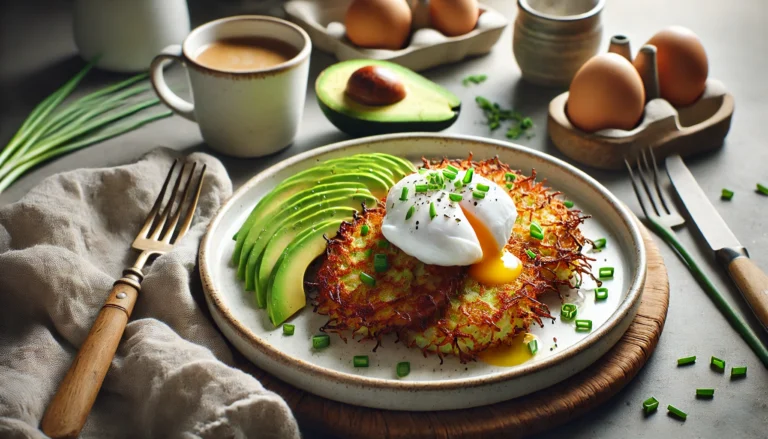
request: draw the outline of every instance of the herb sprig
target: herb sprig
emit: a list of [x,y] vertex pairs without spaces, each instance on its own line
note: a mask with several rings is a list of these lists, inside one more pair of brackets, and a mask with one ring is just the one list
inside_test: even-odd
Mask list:
[[531,129],[534,125],[532,119],[524,116],[515,110],[502,108],[498,103],[493,103],[487,99],[481,96],[477,96],[475,100],[478,105],[483,111],[486,118],[486,123],[492,132],[501,127],[502,122],[512,122],[511,126],[509,126],[506,133],[506,137],[510,139],[518,139],[524,135],[528,138],[533,136]]

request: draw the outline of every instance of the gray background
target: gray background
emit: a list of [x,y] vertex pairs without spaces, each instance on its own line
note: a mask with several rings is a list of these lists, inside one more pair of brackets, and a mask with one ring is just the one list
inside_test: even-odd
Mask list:
[[[608,403],[577,420],[542,436],[553,438],[635,437],[644,438],[692,437],[768,437],[768,373],[722,317],[674,253],[657,238],[670,274],[671,301],[665,329],[655,353],[631,384]],[[768,122],[766,118],[768,56],[768,3],[764,0],[674,0],[609,0],[604,12],[604,49],[611,34],[626,33],[636,48],[660,28],[675,24],[687,26],[700,35],[710,59],[710,76],[722,80],[735,97],[736,110],[731,131],[722,150],[686,161],[713,203],[758,264],[768,269],[768,233],[765,229],[768,198],[754,192],[756,181],[768,182]],[[5,143],[37,102],[48,95],[83,65],[77,57],[71,30],[71,1],[0,1],[0,145]],[[459,122],[445,132],[503,138],[503,129],[490,135],[472,101],[478,93],[533,117],[536,136],[518,143],[559,156],[546,134],[546,111],[548,101],[563,90],[537,88],[523,82],[511,52],[511,31],[509,27],[490,55],[427,71],[424,75],[457,93],[465,103]],[[59,159],[32,172],[0,196],[0,204],[14,202],[47,175],[80,167],[112,166],[130,162],[160,144],[184,151],[206,149],[195,125],[175,116],[128,134]],[[270,158],[249,160],[222,158],[236,187],[267,166],[293,154],[347,138],[326,121],[318,107],[310,85],[302,125],[295,143],[288,149]],[[678,234],[717,283],[747,315],[747,308],[717,266],[696,230],[685,226]],[[260,2],[189,2],[193,25],[223,16],[275,8]],[[584,169],[639,212],[625,173],[609,173]],[[748,365],[748,379],[734,382],[706,367],[711,354],[725,359],[730,365]],[[334,59],[316,51],[312,55],[310,83]],[[663,403],[661,411],[647,419],[642,414],[641,401],[653,395]],[[118,77],[98,71],[87,78],[78,93]],[[480,73],[489,74],[488,82],[468,89],[460,85],[463,76]],[[513,21],[517,10],[512,0],[487,1]],[[667,417],[663,408],[670,403],[690,413],[686,423]],[[694,399],[696,387],[716,387],[716,397],[709,402]],[[677,370],[675,358],[694,354],[700,357],[698,365]],[[719,201],[719,192],[724,186],[737,192],[732,202]],[[181,68],[172,73],[181,89],[185,88]]]

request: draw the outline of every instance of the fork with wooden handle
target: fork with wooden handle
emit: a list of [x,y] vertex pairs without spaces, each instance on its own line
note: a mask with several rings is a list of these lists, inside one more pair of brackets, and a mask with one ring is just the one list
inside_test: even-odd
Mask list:
[[179,162],[175,160],[166,178],[161,191],[141,230],[131,246],[141,252],[133,266],[124,270],[122,278],[116,281],[80,350],[44,414],[41,424],[42,431],[53,439],[78,437],[105,377],[138,297],[143,277],[142,269],[151,257],[166,253],[186,234],[190,227],[198,202],[206,169],[205,164],[193,184],[197,163],[187,163],[182,166],[171,189],[168,201],[164,203],[173,174]]

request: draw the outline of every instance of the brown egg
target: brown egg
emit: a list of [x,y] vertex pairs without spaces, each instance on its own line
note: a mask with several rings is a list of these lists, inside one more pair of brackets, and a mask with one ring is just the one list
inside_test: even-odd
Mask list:
[[429,4],[429,8],[432,27],[436,29],[447,36],[457,36],[465,34],[473,30],[476,26],[479,15],[477,0],[430,0]]
[[346,34],[350,41],[360,47],[396,50],[403,48],[411,32],[412,13],[409,4],[404,0],[354,0],[347,10],[345,18]]
[[571,123],[583,131],[592,132],[608,128],[630,130],[635,127],[642,117],[645,100],[645,93],[640,75],[630,62],[623,57],[613,53],[604,53],[596,56],[587,61],[577,72],[570,86],[566,112]]
[[[656,33],[646,44],[656,45],[659,85],[661,97],[667,100],[675,106],[685,106],[693,103],[703,94],[708,74],[708,62],[705,50],[698,37],[689,29],[678,26],[674,26]],[[639,59],[634,63],[639,72],[644,69],[643,60]]]

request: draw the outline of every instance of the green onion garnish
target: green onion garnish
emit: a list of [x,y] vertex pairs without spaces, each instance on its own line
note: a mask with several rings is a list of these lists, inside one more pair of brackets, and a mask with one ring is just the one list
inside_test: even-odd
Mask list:
[[389,246],[389,242],[386,240],[380,240],[377,244],[379,248],[388,248]]
[[506,186],[507,189],[510,190],[513,188],[513,184],[507,183]]
[[463,184],[461,180],[456,180],[458,181],[455,181],[454,185],[457,189],[463,187]]
[[571,303],[566,303],[561,306],[561,319],[566,320],[572,320],[577,314],[578,309],[576,305]]
[[536,339],[532,340],[527,344],[529,352],[532,354],[530,355],[534,355],[537,353],[538,349],[538,343]]
[[678,366],[689,365],[695,363],[696,359],[696,356],[689,356],[687,357],[680,358],[676,361]]
[[595,289],[595,300],[600,300],[598,301],[606,300],[608,297],[608,289],[604,287],[600,287]]
[[485,198],[485,192],[475,191],[473,191],[473,198],[477,199],[481,199]]
[[436,207],[434,203],[430,203],[429,213],[430,215],[430,219],[432,219],[433,220],[437,215]]
[[527,129],[532,127],[533,125],[532,119],[530,117],[526,117],[521,121],[520,126],[523,129]]
[[572,208],[574,205],[573,201],[569,200],[566,200],[562,203],[564,204],[566,208]]
[[614,268],[612,267],[603,267],[599,269],[599,278],[604,279],[613,277],[614,273]]
[[408,198],[409,188],[404,186],[402,189],[400,198],[398,199],[405,202]]
[[367,235],[369,232],[369,227],[367,224],[363,224],[365,225],[362,225],[361,230],[360,232],[361,236],[367,236]]
[[687,418],[687,414],[671,405],[668,405],[668,412],[681,419],[681,420],[685,420]]
[[768,195],[768,186],[766,186],[760,183],[757,183],[756,187],[758,192],[759,192],[765,195]]
[[450,193],[449,196],[450,201],[459,202],[463,200],[463,196],[460,194],[454,193]]
[[473,168],[469,168],[466,172],[462,180],[464,184],[469,184],[472,180],[474,172],[474,170]]
[[488,192],[489,188],[489,186],[481,183],[478,183],[476,186],[477,190],[484,192]]
[[415,212],[415,206],[411,206],[407,211],[405,219],[408,220],[410,219]]
[[607,241],[605,238],[601,238],[593,241],[594,247],[594,249],[601,249],[605,248]]
[[328,347],[330,344],[330,336],[326,334],[322,334],[320,335],[316,335],[312,337],[312,345],[314,349],[322,349]]
[[535,259],[537,255],[532,250],[528,249],[525,250],[525,251],[527,255],[530,259]]
[[512,173],[507,172],[506,174],[505,172],[505,180],[508,181],[513,181],[516,179],[516,175]]
[[732,367],[731,373],[731,377],[733,378],[740,377],[746,377],[747,370],[747,366],[742,366],[740,367]]
[[460,171],[459,168],[458,168],[450,164],[446,166],[446,169],[449,170],[454,173],[458,173]]
[[379,273],[386,272],[388,268],[387,254],[376,254],[374,257],[374,267],[376,272]]
[[424,168],[419,168],[418,171],[419,174],[422,175],[426,174],[428,171],[429,173],[428,169]]
[[542,240],[544,236],[543,234],[543,230],[540,225],[536,222],[532,222],[529,229],[530,231],[530,236],[536,239],[541,240]]
[[356,367],[369,367],[369,357],[367,356],[354,356],[353,359],[353,366]]
[[418,184],[416,185],[415,186],[415,192],[419,193],[423,192],[427,192],[428,188],[428,185],[426,184]]
[[406,361],[407,362],[399,362],[396,367],[396,372],[397,376],[401,378],[406,376],[409,375],[410,371],[410,363]]
[[364,252],[365,258],[369,258],[372,254],[373,249],[371,248],[369,248]]
[[721,199],[726,200],[730,200],[733,198],[734,194],[734,192],[730,190],[723,188],[721,194]]
[[713,388],[697,388],[696,391],[696,396],[699,397],[705,397],[712,398],[714,395],[715,389]]
[[434,183],[430,183],[428,186],[428,187],[430,190],[434,190],[441,189],[442,185],[440,184]]
[[443,172],[444,177],[449,180],[453,181],[457,176],[457,174],[446,169],[444,169]]
[[659,405],[659,401],[655,398],[654,397],[650,397],[644,401],[643,404],[643,408],[646,415],[647,415],[656,411]]
[[577,332],[587,332],[591,331],[592,327],[592,321],[590,320],[576,320],[575,323]]
[[291,336],[294,335],[295,329],[295,325],[291,324],[284,324],[283,327],[283,334],[287,336]]
[[361,272],[359,276],[361,281],[362,282],[368,286],[373,287],[377,284],[375,278],[364,272]]
[[712,356],[711,359],[711,367],[721,372],[724,372],[726,363],[725,361],[716,357]]

